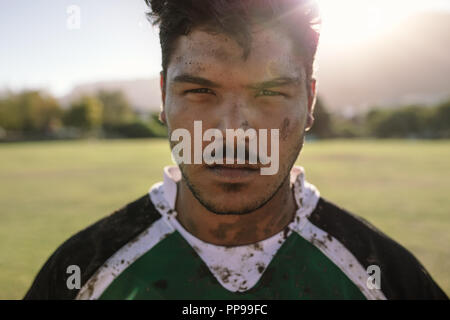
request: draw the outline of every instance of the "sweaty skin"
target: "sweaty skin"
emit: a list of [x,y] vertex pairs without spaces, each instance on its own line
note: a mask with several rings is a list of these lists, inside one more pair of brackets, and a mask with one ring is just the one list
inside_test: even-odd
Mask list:
[[[303,146],[305,130],[309,129],[313,122],[312,112],[315,93],[315,80],[307,80],[302,59],[293,48],[294,42],[278,28],[253,28],[250,55],[244,59],[243,50],[231,36],[195,28],[187,35],[177,39],[167,70],[165,84],[162,88],[163,104],[161,119],[167,124],[169,133],[178,128],[186,128],[194,137],[194,121],[201,119],[204,131],[210,128],[218,128],[225,135],[225,129],[271,129],[279,129],[279,172],[274,175],[253,174],[250,178],[230,182],[215,174],[204,164],[180,164],[183,178],[178,184],[176,204],[177,218],[188,231],[201,240],[212,244],[230,246],[249,244],[265,239],[283,230],[292,221],[296,208],[289,180],[290,170]],[[209,143],[203,142],[203,149]]]

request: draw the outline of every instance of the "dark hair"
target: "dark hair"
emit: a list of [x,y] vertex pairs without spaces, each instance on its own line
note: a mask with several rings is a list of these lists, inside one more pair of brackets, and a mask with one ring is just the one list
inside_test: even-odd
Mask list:
[[234,38],[244,50],[244,57],[248,56],[251,45],[250,25],[254,23],[266,25],[280,25],[294,39],[298,42],[297,48],[304,58],[306,73],[309,80],[312,76],[314,59],[317,49],[319,34],[318,28],[320,21],[317,6],[314,1],[308,0],[145,0],[146,4],[151,8],[151,12],[147,13],[148,18],[154,25],[158,25],[160,30],[160,41],[162,53],[162,67],[165,80],[169,61],[174,48],[175,41],[179,36],[186,35],[195,27],[202,26],[216,32],[224,33]]

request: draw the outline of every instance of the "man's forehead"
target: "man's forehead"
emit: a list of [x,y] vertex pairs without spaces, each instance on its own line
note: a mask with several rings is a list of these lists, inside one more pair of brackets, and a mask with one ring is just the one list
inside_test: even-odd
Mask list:
[[175,48],[168,67],[168,79],[182,73],[194,74],[199,75],[212,72],[226,72],[229,76],[235,69],[260,78],[289,77],[303,78],[304,70],[302,59],[293,48],[293,41],[285,34],[274,29],[267,29],[252,30],[252,40],[249,55],[245,58],[243,49],[232,36],[221,33],[213,33],[199,29],[195,29],[186,36],[179,37],[175,44]]

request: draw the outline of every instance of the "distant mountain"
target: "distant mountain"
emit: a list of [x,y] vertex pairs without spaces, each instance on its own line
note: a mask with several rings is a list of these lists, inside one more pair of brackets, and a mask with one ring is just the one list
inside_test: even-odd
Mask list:
[[[322,47],[317,57],[318,67],[319,94],[328,108],[337,111],[358,111],[375,105],[387,107],[405,103],[430,103],[450,97],[450,13],[424,13],[408,18],[388,33],[364,44],[352,48]],[[125,93],[134,107],[139,110],[159,110],[161,100],[158,78],[126,81],[112,81],[86,84],[75,87],[71,93],[61,99],[65,103],[83,94],[95,92],[99,89],[120,89]]]
[[333,47],[323,48],[318,59],[319,73],[318,71],[319,89],[326,105],[335,110],[351,106],[358,110],[375,105],[388,106],[405,103],[430,103],[450,97],[450,13],[424,13],[409,18],[398,25],[386,35],[351,50]]

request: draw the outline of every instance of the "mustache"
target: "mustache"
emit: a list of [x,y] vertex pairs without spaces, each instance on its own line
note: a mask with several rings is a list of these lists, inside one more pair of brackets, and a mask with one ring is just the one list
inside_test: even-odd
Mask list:
[[[235,163],[266,164],[271,161],[267,155],[257,152],[256,148],[251,148],[246,144],[242,143],[237,145],[231,144],[222,143],[222,147],[219,151],[218,148],[214,148],[211,153],[207,153],[203,155],[205,162],[210,163],[221,159],[223,164],[226,164],[228,158],[228,162]],[[218,151],[216,155],[216,153],[216,149]]]

